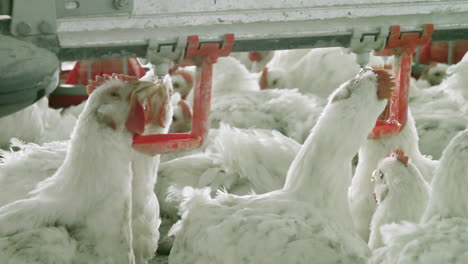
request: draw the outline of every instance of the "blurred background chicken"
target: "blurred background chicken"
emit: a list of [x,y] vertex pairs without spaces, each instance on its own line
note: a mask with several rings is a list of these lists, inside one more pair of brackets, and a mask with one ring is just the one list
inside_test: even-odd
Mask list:
[[233,52],[230,56],[235,58],[239,60],[250,72],[260,72],[273,57],[276,51],[254,51],[252,52]]
[[42,143],[58,140],[62,140],[69,139],[78,117],[68,112],[62,112],[61,109],[53,109],[48,107],[48,99],[45,97],[34,104],[22,110],[10,115],[0,118],[0,127],[2,127],[2,132],[0,135],[0,148],[5,149],[9,149],[9,142],[11,138],[16,138],[25,142]]
[[[284,57],[277,60],[274,57],[271,62],[267,65],[260,78],[260,85],[262,89],[281,88],[298,88],[301,93],[308,94],[312,94],[324,98],[328,97],[340,84],[356,75],[361,68],[356,64],[356,55],[347,51],[342,48],[317,48],[318,49],[292,51],[287,53],[281,53],[277,56]],[[380,57],[371,56],[370,65],[374,66],[383,65],[383,61]],[[340,61],[340,67],[336,67],[336,61]],[[286,61],[282,63],[277,61]]]
[[426,67],[422,73],[419,79],[420,80],[427,82],[427,84],[426,85],[422,84],[424,87],[428,87],[438,85],[445,79],[449,65],[442,63],[433,62],[427,66]]

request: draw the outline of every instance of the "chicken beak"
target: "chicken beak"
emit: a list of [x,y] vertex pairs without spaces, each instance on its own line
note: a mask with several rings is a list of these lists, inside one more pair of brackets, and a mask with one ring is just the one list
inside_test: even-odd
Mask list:
[[264,67],[264,68],[261,74],[260,79],[260,83],[259,81],[260,87],[262,90],[265,89],[269,88],[268,87],[267,78],[268,71],[268,67]]

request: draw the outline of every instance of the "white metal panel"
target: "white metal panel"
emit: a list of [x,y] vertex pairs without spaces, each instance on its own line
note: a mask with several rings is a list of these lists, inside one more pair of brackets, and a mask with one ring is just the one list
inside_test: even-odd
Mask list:
[[421,29],[424,23],[434,23],[437,29],[458,28],[468,28],[468,1],[457,0],[453,1],[428,0],[422,1],[376,0],[314,0],[310,1],[292,0],[272,0],[266,1],[234,0],[135,0],[133,14],[121,16],[74,18],[58,19],[58,35],[62,47],[96,47],[110,45],[146,45],[150,38],[171,42],[176,40],[178,36],[185,36],[196,34],[207,40],[219,39],[223,33],[236,33],[236,40],[249,39],[272,39],[288,37],[325,36],[350,35],[353,29],[375,32],[381,26],[399,25],[408,30]]

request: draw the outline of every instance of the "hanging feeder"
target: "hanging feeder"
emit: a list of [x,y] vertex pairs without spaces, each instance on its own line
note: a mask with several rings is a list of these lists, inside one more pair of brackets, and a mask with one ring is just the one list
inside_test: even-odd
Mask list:
[[391,26],[390,33],[385,49],[375,55],[382,56],[389,56],[394,55],[395,57],[393,68],[393,72],[396,82],[393,93],[385,111],[381,116],[381,120],[378,120],[369,137],[373,139],[377,139],[383,136],[398,134],[406,124],[408,112],[408,101],[412,61],[412,56],[418,46],[426,45],[431,39],[434,28],[434,24],[426,24],[422,33],[417,32],[405,33],[401,33],[399,25]]
[[208,133],[209,127],[209,115],[210,111],[213,63],[216,63],[218,57],[228,56],[231,52],[234,41],[234,34],[226,34],[222,45],[218,42],[200,44],[198,36],[189,36],[184,58],[178,65],[181,66],[197,65],[194,87],[193,112],[192,121],[192,131],[189,133],[182,133],[160,134],[137,136],[133,139],[133,147],[138,150],[142,150],[146,153],[150,153],[154,155],[168,153],[192,150],[202,145]]

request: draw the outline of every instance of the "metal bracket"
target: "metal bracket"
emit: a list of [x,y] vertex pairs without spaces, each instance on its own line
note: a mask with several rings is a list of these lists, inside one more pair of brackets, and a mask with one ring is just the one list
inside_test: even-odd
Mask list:
[[185,49],[187,45],[187,39],[180,36],[175,44],[163,44],[159,43],[156,39],[150,39],[148,47],[146,56],[149,62],[154,65],[154,71],[155,75],[159,76],[163,76],[167,74],[171,65],[172,61],[180,61],[184,57],[185,53]]
[[363,31],[359,29],[354,29],[351,37],[349,46],[350,50],[357,54],[357,62],[362,68],[368,63],[369,57],[369,53],[373,50],[378,50],[376,51],[382,50],[385,46],[386,40],[389,34],[389,29],[385,27],[381,27],[378,33],[363,33]]
[[32,1],[28,0],[14,0],[12,11],[11,20],[10,31],[13,36],[23,36],[45,34],[54,34],[57,32],[55,0],[36,0]]
[[187,47],[186,53],[184,58],[179,64],[183,66],[194,65],[198,65],[201,63],[200,59],[207,59],[211,61],[211,63],[216,63],[217,58],[227,56],[231,53],[234,42],[234,34],[225,34],[222,43],[216,42],[200,43],[198,36],[194,35],[187,38],[189,43]]
[[[158,134],[154,135],[138,136],[134,138],[133,143],[134,148],[142,150],[146,153],[159,154],[192,150],[202,145],[207,136],[210,124],[209,117],[211,106],[211,90],[213,63],[215,63],[218,57],[227,56],[230,54],[234,41],[234,34],[226,34],[223,43],[204,43],[200,44],[198,36],[192,36],[188,37],[188,43],[184,58],[179,64],[185,66],[197,64],[197,69],[195,81],[192,123],[192,129],[191,133],[177,134]],[[167,55],[177,57],[178,53],[174,50]]]
[[422,33],[418,32],[413,32],[401,33],[400,26],[396,25],[390,27],[391,32],[384,50],[381,52],[379,52],[379,55],[384,56],[396,55],[396,54],[404,52],[414,52],[418,46],[422,46],[428,43],[431,39],[432,35],[434,31],[434,24],[425,24],[424,28]]
[[393,135],[399,133],[406,124],[408,112],[408,100],[411,74],[412,56],[417,47],[427,44],[431,39],[434,28],[434,24],[426,24],[422,33],[415,32],[405,33],[401,33],[400,26],[391,26],[391,33],[387,42],[385,49],[381,52],[377,54],[382,56],[395,55],[393,70],[393,74],[396,81],[396,85],[391,98],[384,114],[384,120],[378,120],[369,138],[377,139],[385,135]]

